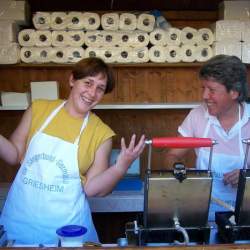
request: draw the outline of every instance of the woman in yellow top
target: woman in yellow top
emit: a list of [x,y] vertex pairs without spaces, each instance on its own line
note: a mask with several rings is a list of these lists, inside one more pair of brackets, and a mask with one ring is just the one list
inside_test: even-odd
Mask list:
[[109,167],[109,158],[112,147],[112,139],[114,132],[95,115],[91,112],[92,108],[100,102],[105,93],[109,93],[113,88],[113,78],[111,70],[100,58],[88,58],[82,60],[75,65],[69,79],[71,90],[68,100],[46,101],[36,101],[25,112],[19,125],[8,140],[0,135],[0,157],[11,165],[21,162],[21,166],[11,187],[1,215],[0,223],[4,225],[8,238],[14,240],[18,244],[57,244],[56,229],[66,225],[81,225],[87,227],[87,232],[84,236],[84,241],[98,242],[98,238],[92,221],[91,214],[86,196],[103,196],[109,193],[126,172],[130,165],[143,151],[145,138],[143,134],[137,145],[135,135],[133,135],[128,146],[126,146],[124,139],[121,139],[121,151],[115,164]]

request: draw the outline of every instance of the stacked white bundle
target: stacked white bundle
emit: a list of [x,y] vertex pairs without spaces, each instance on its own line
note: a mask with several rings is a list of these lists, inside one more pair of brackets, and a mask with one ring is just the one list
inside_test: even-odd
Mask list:
[[119,29],[125,31],[131,31],[136,29],[137,25],[137,18],[135,14],[129,13],[123,13],[120,15],[119,22]]
[[105,30],[112,30],[114,31],[119,29],[119,14],[117,13],[106,13],[101,16],[101,25],[104,31]]
[[85,35],[84,31],[80,30],[71,30],[70,32],[70,29],[67,33],[68,44],[66,45],[74,47],[80,47],[84,45],[85,39]]
[[81,30],[85,28],[85,24],[84,19],[82,12],[78,12],[72,11],[73,12],[69,12],[68,15],[67,28],[70,30]]
[[28,25],[29,23],[29,12],[28,1],[22,0],[15,1],[13,0],[1,0],[0,9],[0,19],[1,21],[5,20],[9,22],[14,22],[18,24],[19,25]]
[[38,49],[39,48],[33,47],[22,47],[21,50],[20,55],[22,62],[28,63],[32,63],[36,62],[37,58],[39,58]]
[[230,20],[250,20],[250,15],[249,17],[250,9],[250,1],[248,0],[244,1],[239,0],[235,1],[222,1],[219,5],[219,19]]
[[85,53],[85,52],[83,48],[81,47],[68,47],[66,48],[67,56],[67,62],[72,63],[73,63],[80,61],[83,57],[84,59]]
[[242,62],[245,63],[250,64],[250,42],[246,42],[242,43]]
[[185,45],[182,45],[180,49],[181,53],[181,61],[186,62],[194,62],[196,59],[196,49],[195,45],[183,44]]
[[12,43],[8,44],[2,44],[0,47],[0,64],[15,64],[19,62],[20,60],[20,48],[18,44],[16,43]]
[[167,40],[166,44],[168,45],[172,45],[179,46],[181,43],[181,30],[177,28],[170,27],[167,32],[166,35],[166,40]]
[[117,60],[118,63],[129,63],[133,62],[133,51],[134,51],[132,47],[123,47],[118,49]]
[[51,29],[54,30],[65,30],[67,28],[69,20],[68,17],[67,13],[63,12],[52,12],[51,15]]
[[216,55],[221,54],[234,55],[240,58],[242,58],[241,48],[242,46],[241,42],[244,31],[244,24],[242,21],[236,20],[219,20],[211,27],[214,29],[215,35],[215,41],[213,45],[214,54]]
[[85,55],[87,57],[101,57],[101,48],[95,47],[90,47],[90,46],[86,48]]
[[238,57],[241,58],[242,43],[238,41],[234,41],[227,40],[223,41],[214,42],[213,46],[213,51],[214,55],[224,54],[227,55],[233,55]]
[[99,47],[103,46],[104,42],[104,40],[102,32],[99,30],[95,30],[97,31],[87,31],[85,34],[85,44],[90,47]]
[[196,47],[195,54],[196,60],[199,62],[203,62],[208,60],[213,57],[213,52],[212,48],[208,45],[197,45]]
[[215,40],[214,35],[211,29],[207,28],[202,28],[198,30],[197,39],[197,44],[202,45],[212,45],[214,41]]
[[216,22],[212,27],[214,31],[216,41],[226,41],[224,40],[233,41],[241,41],[242,39],[242,31],[244,30],[244,26],[242,21],[234,20],[218,20],[220,21],[216,21]]
[[97,30],[100,26],[101,22],[99,14],[91,12],[84,12],[82,16],[84,24],[84,29],[87,30]]
[[167,46],[166,47],[166,61],[170,63],[176,63],[181,61],[181,50],[179,46],[173,45],[169,45]]
[[155,19],[154,15],[149,14],[145,13],[138,15],[137,24],[137,29],[147,32],[149,32],[153,31],[153,30],[155,26]]
[[242,37],[242,41],[245,42],[249,43],[250,41],[250,21],[245,21],[243,22]]
[[33,29],[25,29],[21,31],[20,31],[18,35],[18,41],[21,46],[30,47],[35,46],[36,38],[36,31]]
[[189,45],[194,45],[198,43],[198,33],[197,29],[195,29],[191,27],[185,27],[181,30],[180,39],[182,44]]
[[48,12],[37,12],[33,15],[32,20],[32,22],[35,28],[39,30],[46,30],[50,29],[51,25],[51,14]]
[[14,64],[19,62],[20,60],[20,47],[17,42],[17,36],[19,29],[19,25],[11,20],[1,20],[0,18],[0,64]]
[[133,62],[138,63],[145,63],[149,61],[149,52],[147,47],[143,47],[141,48],[137,48],[133,50],[132,57]]
[[35,46],[40,47],[47,47],[52,45],[52,32],[48,30],[37,30],[35,35]]
[[41,63],[49,63],[51,60],[51,58],[53,51],[52,47],[39,47],[35,48],[36,50],[34,57],[33,56],[34,62]]
[[56,47],[60,47],[60,46],[62,47],[67,46],[68,42],[67,41],[67,31],[61,30],[63,31],[52,31],[51,40],[52,40],[51,45]]
[[105,47],[119,46],[119,40],[120,38],[119,33],[112,31],[105,30],[107,31],[105,31],[101,31],[101,35],[103,36],[103,42],[105,42],[101,45]]
[[156,45],[165,46],[167,43],[167,32],[164,30],[160,28],[157,28],[155,29],[151,32],[149,36],[151,44]]
[[150,61],[158,63],[162,63],[166,61],[166,47],[154,45],[155,46],[152,46],[149,50],[149,57]]

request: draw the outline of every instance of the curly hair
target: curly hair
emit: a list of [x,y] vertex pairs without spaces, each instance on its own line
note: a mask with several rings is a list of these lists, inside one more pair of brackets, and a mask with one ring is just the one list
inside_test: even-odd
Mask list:
[[234,56],[224,55],[217,55],[212,58],[205,63],[201,68],[199,74],[200,79],[208,80],[212,80],[217,82],[225,86],[228,92],[231,90],[237,91],[239,93],[238,102],[242,102],[247,100],[248,94],[247,71],[246,67],[241,61],[238,57]]

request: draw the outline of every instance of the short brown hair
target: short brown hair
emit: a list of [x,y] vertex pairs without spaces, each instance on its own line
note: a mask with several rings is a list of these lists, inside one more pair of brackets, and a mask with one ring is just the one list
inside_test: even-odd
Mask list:
[[88,57],[90,58],[85,58],[76,63],[73,68],[72,71],[73,78],[76,80],[82,79],[88,76],[95,76],[101,73],[107,78],[107,85],[105,90],[105,94],[109,93],[113,90],[115,82],[114,83],[114,78],[112,70],[102,59],[95,57]]

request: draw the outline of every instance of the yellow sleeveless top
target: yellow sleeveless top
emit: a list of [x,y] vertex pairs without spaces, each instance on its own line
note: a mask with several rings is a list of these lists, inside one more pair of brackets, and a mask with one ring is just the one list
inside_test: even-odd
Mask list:
[[[78,161],[79,171],[82,182],[86,180],[85,174],[93,162],[94,161],[95,153],[100,145],[106,140],[114,136],[115,134],[111,128],[101,121],[101,119],[97,116],[94,113],[90,112],[88,123],[86,127],[82,133],[80,138],[78,152]],[[43,131],[45,133],[62,139],[69,142],[73,143],[79,134],[84,119],[71,117],[63,107]],[[51,112],[63,102],[63,100],[37,100],[32,103],[32,122],[31,127],[29,132],[28,143],[36,131],[37,132]]]

